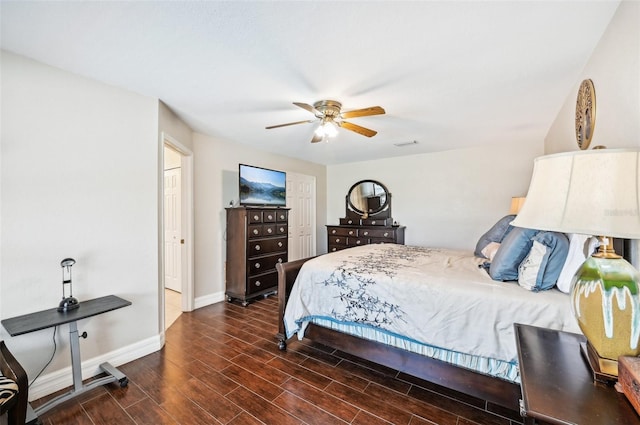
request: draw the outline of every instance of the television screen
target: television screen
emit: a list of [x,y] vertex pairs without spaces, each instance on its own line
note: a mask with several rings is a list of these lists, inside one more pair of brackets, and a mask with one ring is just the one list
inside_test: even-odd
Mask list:
[[286,173],[282,171],[272,170],[243,164],[239,164],[239,195],[240,205],[258,205],[277,206],[282,207],[286,206]]

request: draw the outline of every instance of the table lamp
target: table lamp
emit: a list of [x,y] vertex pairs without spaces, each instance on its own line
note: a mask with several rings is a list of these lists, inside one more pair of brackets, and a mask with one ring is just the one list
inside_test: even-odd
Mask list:
[[579,267],[572,280],[570,295],[571,308],[581,329],[588,341],[582,348],[596,379],[604,381],[616,380],[618,375],[617,360],[620,355],[640,356],[640,302],[639,287],[640,275],[636,269],[613,250],[610,237],[640,239],[640,172],[640,150],[603,149],[555,154],[536,158],[529,190],[523,206],[512,225],[520,227],[597,236],[601,238],[600,249]]
[[527,197],[512,197],[511,202],[509,213],[511,215],[517,215],[522,207],[526,198]]
[[[58,306],[57,311],[62,312],[66,312],[75,309],[79,307],[79,303],[77,299],[72,295],[72,286],[71,267],[77,262],[72,258],[66,258],[61,261],[62,273],[62,284],[63,290],[62,299]],[[67,298],[65,295],[65,286],[67,283],[69,286],[69,295]]]

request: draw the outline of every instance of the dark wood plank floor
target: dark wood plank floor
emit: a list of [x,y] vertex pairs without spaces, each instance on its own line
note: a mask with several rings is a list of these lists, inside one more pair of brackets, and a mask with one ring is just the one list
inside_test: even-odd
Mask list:
[[[118,367],[129,377],[129,385],[125,389],[113,384],[95,389],[79,398],[59,406],[40,418],[44,424],[267,424],[412,424],[470,425],[474,424],[509,425],[522,422],[517,413],[489,405],[483,401],[447,391],[427,383],[360,360],[320,345],[303,342],[291,342],[286,352],[278,351],[274,337],[277,331],[277,298],[269,297],[244,308],[236,304],[220,303],[183,314],[167,331],[165,347],[161,351]],[[54,395],[32,403],[37,406]],[[80,344],[91,344],[89,339]]]

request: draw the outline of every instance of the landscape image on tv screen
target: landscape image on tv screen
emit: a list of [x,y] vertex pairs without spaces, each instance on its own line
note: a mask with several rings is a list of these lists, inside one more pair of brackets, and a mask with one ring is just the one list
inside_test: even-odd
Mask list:
[[286,172],[239,164],[239,196],[241,205],[258,205],[281,206],[286,206]]

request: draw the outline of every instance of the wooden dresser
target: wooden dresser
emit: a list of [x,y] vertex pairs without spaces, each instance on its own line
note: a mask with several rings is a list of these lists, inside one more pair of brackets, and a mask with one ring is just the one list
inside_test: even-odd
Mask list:
[[227,216],[226,239],[227,254],[226,269],[226,293],[227,301],[240,300],[243,306],[247,306],[250,300],[257,297],[265,297],[277,291],[277,272],[274,266],[279,262],[288,262],[288,208],[278,208],[238,207],[240,208],[226,208]]
[[345,218],[340,218],[340,225],[327,225],[328,251],[332,252],[361,245],[380,243],[389,243],[404,244],[405,227],[397,224],[391,217],[391,194],[382,183],[372,180],[362,180],[353,185],[350,189],[345,200]]
[[404,236],[405,226],[381,226],[377,225],[343,224],[339,225],[327,225],[328,243],[328,252],[334,252],[343,249],[361,245],[377,243],[389,243],[404,244]]

